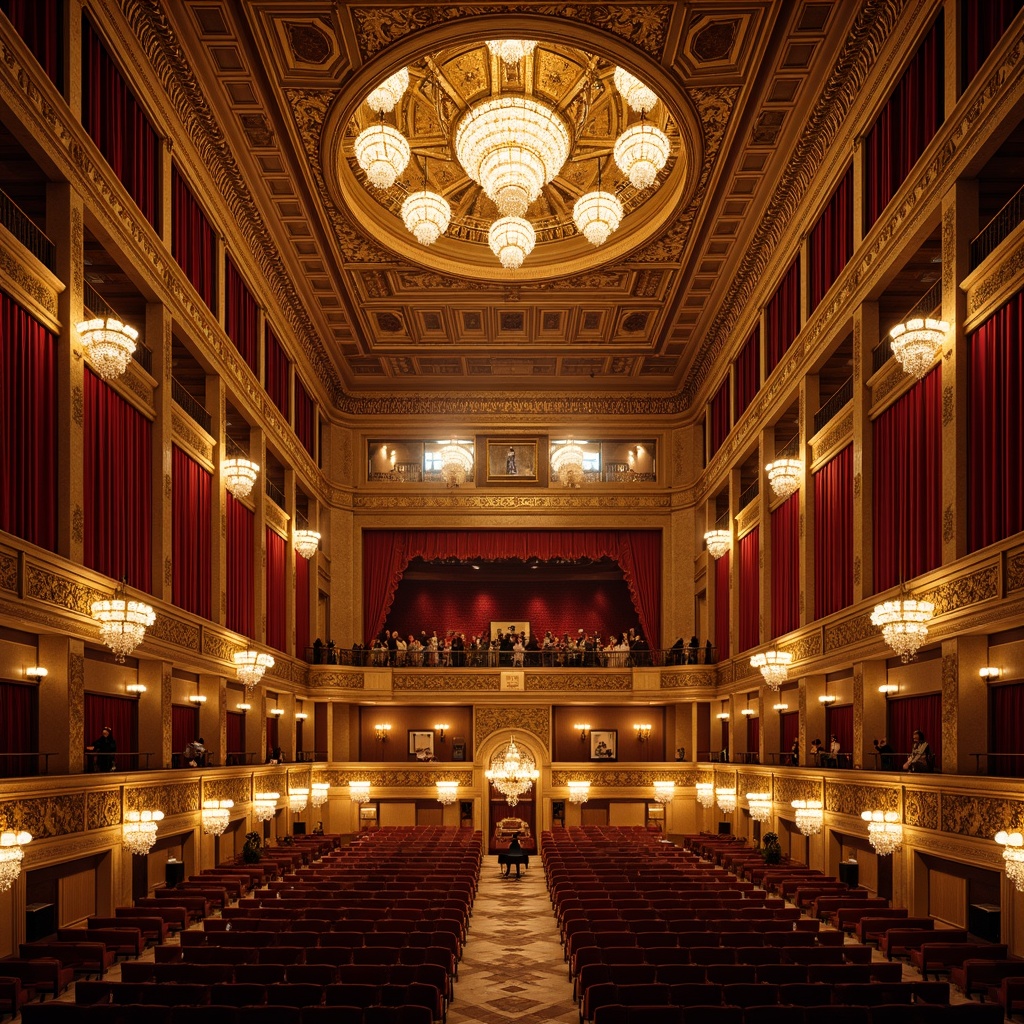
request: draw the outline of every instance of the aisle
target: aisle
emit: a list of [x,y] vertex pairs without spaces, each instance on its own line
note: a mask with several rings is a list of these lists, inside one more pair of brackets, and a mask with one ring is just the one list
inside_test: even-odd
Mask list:
[[531,867],[520,880],[499,877],[495,856],[485,856],[468,937],[455,988],[455,999],[449,1007],[448,1024],[468,1022],[535,1024],[559,1021],[569,1024],[578,1024],[578,1011],[572,1000],[572,992],[539,857],[531,857]]

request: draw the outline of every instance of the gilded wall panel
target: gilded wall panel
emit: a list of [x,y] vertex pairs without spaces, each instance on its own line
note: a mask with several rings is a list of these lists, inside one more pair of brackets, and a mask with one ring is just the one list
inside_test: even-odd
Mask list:
[[938,828],[939,822],[939,796],[935,792],[911,790],[907,789],[904,794],[904,824],[934,830]]
[[717,684],[719,673],[713,669],[706,669],[702,670],[676,671],[662,672],[660,679],[660,689],[678,689],[690,687],[701,687],[714,688]]
[[566,673],[545,675],[525,674],[525,690],[530,691],[630,691],[632,687],[632,677],[627,674],[590,674],[583,671],[575,673]]
[[776,774],[773,798],[775,803],[788,804],[797,799],[814,800],[822,798],[820,781],[814,779],[791,777],[786,775]]
[[896,811],[900,809],[900,789],[875,786],[850,784],[825,780],[825,809],[830,812],[860,817],[862,811],[869,809],[873,810]]
[[256,786],[256,792],[277,792],[283,795],[287,794],[288,785],[286,773],[278,772],[260,776]]
[[84,751],[85,744],[84,731],[84,694],[85,680],[84,655],[76,653],[70,653],[69,659],[68,706],[72,713],[69,716],[69,749],[76,751]]
[[197,812],[200,808],[200,787],[198,779],[168,785],[131,787],[125,790],[125,810],[162,810],[166,816]]
[[473,770],[429,769],[416,769],[411,767],[407,770],[368,770],[356,769],[323,771],[323,781],[329,781],[333,787],[346,788],[350,780],[370,781],[371,787],[389,787],[402,788],[433,787],[437,781],[450,780],[470,789],[474,785]]
[[635,769],[631,770],[601,769],[571,771],[557,770],[551,772],[551,782],[553,786],[567,786],[570,781],[589,781],[593,787],[617,787],[628,788],[651,787],[655,781],[674,781],[677,787],[693,787],[698,780],[698,772],[694,770],[679,770],[658,771]]
[[[942,740],[942,748],[952,754],[957,750],[959,701],[958,672],[958,654],[944,654],[942,658],[941,722]],[[949,766],[951,770],[955,770],[955,766]]]
[[91,829],[103,828],[121,824],[121,808],[122,804],[120,790],[115,789],[89,790],[86,794],[86,828]]
[[1024,801],[1004,798],[954,794],[943,794],[940,807],[940,827],[942,831],[990,840],[999,830],[1015,831],[1024,828]]
[[474,737],[478,748],[488,736],[500,730],[512,730],[530,733],[540,741],[549,753],[551,748],[550,737],[550,709],[545,706],[496,706],[496,707],[475,707]]
[[19,831],[24,830],[30,832],[36,840],[83,832],[85,828],[85,799],[83,793],[64,794],[19,800],[0,803],[0,829]]
[[312,687],[332,687],[344,689],[365,689],[365,678],[362,672],[318,671],[310,671],[308,675],[308,685]]
[[919,596],[924,599],[935,603],[935,615],[941,615],[975,603],[999,596],[999,566],[991,563],[939,586],[934,590]]
[[147,638],[157,639],[198,653],[200,649],[200,640],[201,632],[199,627],[175,617],[164,611],[157,615],[154,623],[147,632]]
[[393,691],[433,691],[437,690],[496,691],[500,690],[500,677],[495,673],[458,673],[441,673],[393,674]]
[[847,646],[878,636],[878,629],[870,623],[870,613],[863,613],[833,624],[825,625],[825,637],[824,644],[826,654]]
[[249,776],[238,776],[232,778],[205,780],[203,786],[203,800],[232,800],[236,805],[250,801],[251,785],[251,780]]
[[740,771],[737,777],[737,795],[741,799],[749,792],[770,792],[772,778],[770,774],[756,774]]
[[42,566],[28,565],[26,573],[26,597],[64,608],[91,617],[91,604],[96,600],[109,596],[98,592],[89,587]]
[[0,589],[16,593],[18,585],[18,564],[17,557],[3,553],[0,556]]
[[233,657],[239,646],[205,626],[202,633],[202,650],[204,654],[217,658],[228,663],[233,663]]
[[[1006,588],[1007,592],[1024,589],[1024,552],[1019,552],[1008,556],[1006,564]],[[2,565],[0,565],[0,580],[2,580]]]

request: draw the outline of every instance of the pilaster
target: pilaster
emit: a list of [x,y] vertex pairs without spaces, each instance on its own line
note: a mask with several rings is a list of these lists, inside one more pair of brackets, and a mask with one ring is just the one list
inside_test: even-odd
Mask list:
[[813,479],[811,468],[812,452],[808,443],[814,432],[814,416],[820,405],[818,375],[808,374],[801,381],[799,393],[799,413],[800,455],[803,465],[801,485],[799,495],[799,524],[798,547],[799,622],[802,627],[814,621],[815,597],[815,529]]
[[864,302],[854,312],[853,371],[853,581],[853,599],[855,603],[874,594],[873,571],[873,519],[872,512],[873,490],[873,459],[872,426],[870,418],[871,393],[867,383],[872,374],[872,352],[879,339],[879,315],[877,302]]
[[959,773],[967,775],[975,774],[977,770],[973,753],[986,751],[988,747],[988,690],[986,681],[981,678],[980,669],[988,664],[988,641],[986,636],[963,635],[942,641],[941,695],[942,743],[942,772],[946,774]]
[[[885,660],[877,659],[853,664],[855,693],[859,682],[862,704],[861,743],[854,749],[861,752],[862,766],[868,770],[880,770],[881,766],[872,741],[888,738],[892,744],[892,738],[887,735],[887,696],[879,691],[879,687],[887,683],[887,666]],[[902,750],[899,739],[894,745],[895,750]],[[855,722],[857,716],[855,695]]]
[[772,604],[771,581],[772,535],[771,504],[773,493],[765,468],[776,456],[776,433],[774,427],[767,427],[760,432],[758,457],[759,497],[759,615],[758,644],[762,643],[772,636]]
[[152,427],[152,575],[154,596],[170,604],[172,598],[173,564],[172,465],[173,406],[171,381],[172,367],[172,318],[167,308],[159,303],[149,303],[146,307],[145,337],[152,352],[152,375],[159,384],[154,393],[156,418]]
[[266,535],[266,514],[265,507],[267,500],[265,489],[267,466],[266,434],[261,427],[253,427],[250,432],[249,458],[261,467],[260,474],[252,494],[254,508],[253,563],[256,569],[255,577],[254,606],[254,639],[266,644],[266,574],[267,570]]
[[57,753],[49,762],[50,775],[82,772],[84,767],[84,745],[89,742],[84,735],[84,642],[58,634],[43,633],[38,636],[37,663],[47,668],[48,674],[39,685],[38,708],[38,750]]
[[734,466],[729,473],[728,479],[729,501],[729,528],[732,535],[729,568],[729,584],[730,588],[729,603],[730,612],[729,649],[731,655],[735,655],[739,649],[739,619],[740,609],[739,596],[738,541],[736,525],[736,519],[739,509],[739,501],[742,489],[740,468]]
[[210,559],[211,615],[214,622],[224,626],[226,619],[227,569],[226,512],[226,495],[221,468],[223,461],[222,455],[226,450],[226,430],[227,426],[226,391],[223,379],[217,375],[207,375],[206,380],[206,407],[211,416],[211,432],[216,441],[213,457],[214,463],[210,509],[210,530],[211,542]]
[[286,649],[301,659],[303,652],[297,646],[295,634],[296,604],[294,531],[297,522],[296,475],[292,468],[286,467],[284,478],[284,492],[288,527],[285,558],[285,595]]

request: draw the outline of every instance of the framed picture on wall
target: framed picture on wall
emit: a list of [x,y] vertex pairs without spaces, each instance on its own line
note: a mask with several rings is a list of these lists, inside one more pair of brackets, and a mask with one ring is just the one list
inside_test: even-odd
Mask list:
[[418,760],[432,761],[434,757],[434,731],[424,731],[408,730],[408,753]]
[[590,734],[591,751],[590,756],[591,760],[610,761],[617,761],[617,730],[592,730]]
[[538,453],[538,442],[536,438],[531,439],[514,438],[510,439],[487,439],[486,479],[487,483],[502,482],[508,483],[523,482],[537,482],[539,478]]
[[452,761],[466,761],[467,742],[465,738],[456,736],[452,741]]

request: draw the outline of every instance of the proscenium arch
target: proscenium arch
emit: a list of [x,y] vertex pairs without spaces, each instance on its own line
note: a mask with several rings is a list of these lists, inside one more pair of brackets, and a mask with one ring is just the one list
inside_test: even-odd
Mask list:
[[[494,823],[491,819],[490,783],[485,774],[495,753],[506,746],[514,736],[517,746],[529,753],[533,758],[540,775],[533,788],[534,818],[534,837],[539,857],[542,826],[543,799],[545,776],[551,769],[550,754],[541,738],[529,728],[503,728],[488,735],[478,749],[478,762],[480,773],[481,818],[485,852],[487,856]],[[509,816],[515,816],[515,810],[514,806],[508,810]]]

